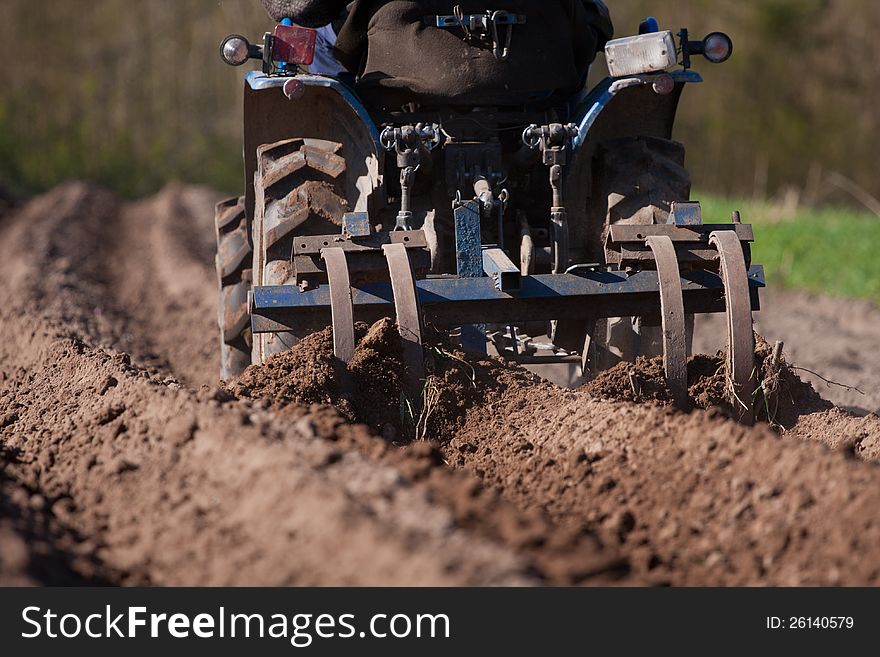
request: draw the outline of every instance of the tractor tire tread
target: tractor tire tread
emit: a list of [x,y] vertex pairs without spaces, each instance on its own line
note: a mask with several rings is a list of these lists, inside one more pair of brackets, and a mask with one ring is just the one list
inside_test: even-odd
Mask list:
[[251,342],[247,300],[252,284],[252,249],[249,243],[244,198],[236,197],[218,203],[215,210],[215,230],[217,245],[217,255],[215,261],[219,291],[218,308],[218,324],[220,336],[220,377],[226,381],[239,375],[250,363]]

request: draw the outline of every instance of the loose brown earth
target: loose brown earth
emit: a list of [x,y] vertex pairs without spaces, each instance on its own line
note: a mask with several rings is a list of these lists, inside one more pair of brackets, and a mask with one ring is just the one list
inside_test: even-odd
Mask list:
[[[880,566],[880,422],[875,415],[854,416],[823,400],[786,363],[764,372],[772,394],[757,428],[742,428],[726,418],[723,373],[711,357],[691,364],[691,393],[696,410],[687,414],[669,408],[658,361],[610,372],[578,391],[565,391],[498,360],[467,361],[443,349],[436,351],[431,412],[418,418],[401,411],[399,345],[390,322],[361,328],[348,390],[337,382],[328,332],[313,335],[293,350],[221,387],[216,380],[216,331],[211,222],[212,192],[176,186],[151,199],[129,205],[96,188],[71,183],[0,216],[3,286],[0,296],[0,584],[388,584],[491,585],[514,584],[879,584]],[[822,394],[851,409],[880,408],[877,311],[873,306],[771,294],[758,326],[772,340],[783,338],[792,363],[867,392],[821,388]],[[828,332],[845,312],[854,317],[843,341]],[[764,313],[787,319],[765,327]]]

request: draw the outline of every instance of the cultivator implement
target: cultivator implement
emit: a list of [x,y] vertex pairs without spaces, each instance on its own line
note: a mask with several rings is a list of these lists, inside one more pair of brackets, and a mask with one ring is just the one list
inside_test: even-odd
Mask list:
[[293,331],[300,335],[332,324],[335,356],[346,363],[354,356],[354,321],[371,321],[394,316],[402,338],[406,383],[410,391],[418,391],[425,377],[424,328],[461,329],[462,336],[482,336],[476,347],[485,350],[487,332],[501,326],[510,348],[504,353],[522,362],[583,360],[586,356],[558,351],[547,357],[528,355],[518,337],[517,325],[564,320],[589,326],[596,320],[615,317],[640,317],[644,326],[662,326],[664,367],[669,389],[680,406],[687,404],[687,319],[690,314],[727,313],[727,371],[741,422],[753,422],[754,340],[751,312],[759,309],[759,289],[764,286],[763,267],[750,264],[751,226],[740,223],[737,213],[732,224],[702,225],[699,203],[674,204],[668,225],[619,225],[610,227],[605,247],[606,263],[571,266],[561,273],[526,274],[499,248],[479,243],[459,222],[456,226],[458,275],[428,275],[429,256],[424,232],[415,229],[372,234],[364,217],[345,215],[343,234],[297,238],[292,249],[298,284],[254,287],[249,301],[254,334]]
[[[245,197],[217,217],[224,377],[291,347],[298,337],[332,324],[335,358],[345,364],[355,355],[355,322],[395,317],[402,340],[406,394],[419,398],[428,368],[424,339],[433,328],[460,337],[462,349],[486,353],[490,343],[503,356],[525,365],[563,363],[599,370],[610,356],[628,358],[654,350],[654,327],[660,327],[666,382],[677,404],[687,406],[687,356],[693,314],[727,312],[729,390],[743,422],[753,420],[754,339],[751,314],[758,306],[764,271],[750,262],[751,228],[739,222],[704,226],[699,203],[670,201],[688,198],[690,187],[682,145],[671,140],[678,101],[685,86],[703,81],[690,65],[697,54],[719,64],[733,54],[732,40],[718,31],[697,42],[683,28],[676,37],[652,19],[642,22],[637,35],[607,42],[606,55],[610,76],[583,95],[581,73],[567,78],[561,71],[586,71],[594,55],[579,36],[576,61],[531,58],[532,46],[565,38],[572,17],[560,7],[526,16],[503,10],[482,14],[394,19],[366,40],[373,54],[389,52],[389,36],[403,44],[424,37],[425,58],[445,74],[424,79],[425,67],[393,58],[375,70],[352,71],[354,84],[343,84],[333,72],[301,69],[315,63],[317,35],[285,19],[258,46],[235,34],[223,40],[221,55],[231,66],[262,59],[262,74],[249,73],[245,94]],[[461,54],[449,61],[449,28],[464,32]],[[605,27],[589,23],[585,20],[574,32],[602,37]],[[241,301],[252,282],[248,297],[251,332],[247,333]],[[375,87],[373,78],[395,78],[398,86]],[[496,59],[489,68],[482,52],[490,43]],[[245,264],[252,246],[252,269]]]

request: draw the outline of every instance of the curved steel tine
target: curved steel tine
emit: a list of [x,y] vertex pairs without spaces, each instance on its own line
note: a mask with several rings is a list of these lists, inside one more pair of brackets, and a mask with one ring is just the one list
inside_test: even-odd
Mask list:
[[676,253],[672,240],[667,236],[651,236],[646,239],[646,244],[653,252],[657,267],[660,293],[662,322],[664,367],[667,385],[672,393],[676,406],[685,409],[688,405],[686,328],[680,272]]
[[739,421],[745,424],[754,424],[753,398],[754,394],[755,345],[750,290],[742,246],[736,233],[732,231],[723,230],[711,232],[709,241],[719,252],[721,263],[721,274],[725,290],[728,338],[727,367],[732,380],[735,398],[733,402]]
[[353,312],[351,284],[345,251],[337,246],[321,250],[321,256],[326,264],[330,292],[334,350],[334,356],[346,365],[353,359],[355,348],[355,338]]
[[417,399],[421,393],[421,383],[425,377],[425,369],[422,336],[421,312],[413,274],[408,254],[403,244],[385,244],[383,248],[389,269],[396,311],[397,327],[402,339],[403,356],[405,369],[404,376],[405,385],[413,399]]

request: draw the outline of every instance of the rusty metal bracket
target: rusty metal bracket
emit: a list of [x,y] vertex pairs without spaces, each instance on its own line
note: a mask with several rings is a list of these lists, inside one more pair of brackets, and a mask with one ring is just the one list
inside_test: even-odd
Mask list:
[[686,408],[688,404],[687,375],[687,350],[685,317],[683,295],[679,268],[675,249],[671,239],[667,236],[653,236],[646,239],[646,244],[652,251],[655,257],[659,282],[662,324],[664,369],[667,383],[676,404],[679,408]]
[[751,425],[754,421],[754,392],[755,348],[749,277],[746,270],[742,246],[736,234],[731,231],[716,231],[711,233],[709,241],[711,245],[717,248],[721,262],[720,272],[724,283],[725,293],[728,338],[727,367],[733,390],[733,402],[737,419],[744,424]]
[[615,243],[638,242],[644,243],[648,236],[659,235],[667,236],[674,242],[698,242],[707,243],[711,233],[718,231],[726,231],[734,233],[739,241],[754,242],[754,234],[752,226],[748,224],[713,224],[691,225],[676,225],[666,224],[644,225],[620,224],[609,227],[609,241]]
[[752,226],[747,224],[720,224],[686,225],[663,224],[659,225],[617,225],[610,228],[605,245],[605,254],[606,262],[622,268],[629,267],[644,267],[654,260],[654,256],[644,241],[651,236],[666,236],[674,243],[679,263],[686,263],[691,267],[717,271],[719,264],[719,256],[716,248],[709,244],[709,236],[715,231],[732,233],[743,245],[743,251],[748,265],[750,258],[750,243],[754,241]]
[[318,255],[325,249],[335,247],[342,249],[347,252],[360,253],[375,251],[384,244],[398,243],[409,249],[427,249],[427,242],[424,232],[420,230],[414,231],[403,231],[376,233],[363,238],[350,238],[343,235],[303,235],[297,236],[293,243],[293,256]]
[[383,245],[383,250],[388,263],[396,314],[398,331],[401,335],[404,366],[404,389],[412,402],[420,398],[422,382],[425,378],[424,357],[422,342],[422,332],[421,311],[413,274],[406,248],[401,244]]
[[326,264],[327,274],[330,291],[332,324],[334,348],[334,356],[343,363],[348,364],[354,356],[355,342],[352,296],[348,266],[345,251],[337,247],[323,249],[321,255]]

